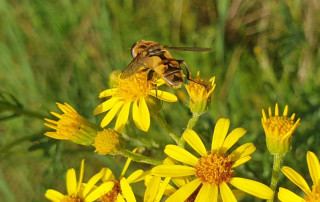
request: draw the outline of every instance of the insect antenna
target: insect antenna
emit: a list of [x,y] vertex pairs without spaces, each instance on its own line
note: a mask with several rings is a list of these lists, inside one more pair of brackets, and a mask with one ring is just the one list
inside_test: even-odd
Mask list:
[[176,60],[181,64],[182,62],[182,65],[183,63],[186,69],[187,74],[186,77],[187,75],[186,79],[195,83],[196,83],[205,87],[206,87],[208,86],[202,83],[197,82],[192,79],[191,78],[191,74],[189,69],[185,61],[183,60]]

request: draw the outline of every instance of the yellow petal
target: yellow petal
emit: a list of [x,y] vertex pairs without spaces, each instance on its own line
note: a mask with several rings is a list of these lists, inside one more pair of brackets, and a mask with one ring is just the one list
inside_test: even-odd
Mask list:
[[115,130],[119,132],[123,129],[126,124],[128,120],[129,112],[131,104],[131,102],[126,102],[128,103],[125,103],[120,112],[117,119],[115,127]]
[[242,158],[241,158],[233,163],[232,168],[235,168],[245,163],[251,159],[251,156],[246,156]]
[[281,170],[286,177],[295,184],[303,190],[307,195],[311,193],[311,191],[307,183],[301,175],[291,168],[289,167],[284,166]]
[[223,201],[232,202],[236,202],[237,200],[234,195],[230,188],[229,187],[225,182],[222,182],[219,186],[221,196]]
[[115,176],[114,176],[112,171],[108,168],[104,168],[102,169],[103,173],[102,180],[104,182],[110,181],[115,179]]
[[86,185],[82,193],[82,197],[85,198],[90,191],[91,191],[94,186],[102,177],[104,173],[104,169],[101,170],[101,171],[92,177],[90,179]]
[[195,200],[195,202],[216,202],[218,198],[218,190],[216,185],[212,185],[208,183],[204,183],[202,187],[201,187],[199,192]]
[[122,194],[126,200],[128,202],[136,202],[135,196],[134,195],[132,189],[129,184],[125,178],[122,178],[120,181],[120,183]]
[[246,143],[240,146],[231,153],[230,155],[232,159],[232,161],[234,161],[239,160],[239,159],[250,155],[254,152],[256,148],[253,143]]
[[183,133],[183,137],[188,144],[198,153],[202,156],[208,155],[207,154],[207,152],[203,143],[200,138],[193,130],[188,129]]
[[156,176],[152,177],[152,178],[147,185],[144,197],[144,202],[154,202],[155,199],[159,189],[161,181],[161,177],[157,176]]
[[103,119],[101,123],[101,127],[103,128],[109,124],[113,119],[117,113],[123,105],[125,103],[122,101],[118,101],[120,102],[117,102],[114,106],[106,115]]
[[171,178],[170,177],[166,177],[164,181],[162,182],[160,187],[159,188],[157,195],[155,199],[155,202],[159,202],[163,196],[165,191],[169,189],[170,189],[174,188],[169,185],[171,187],[167,188]]
[[136,101],[134,101],[132,109],[132,114],[135,125],[141,130],[140,123],[140,113],[139,108]]
[[278,195],[278,199],[283,202],[304,202],[305,200],[299,196],[292,192],[284,188],[280,187],[279,190]]
[[247,179],[235,177],[231,179],[230,183],[237,188],[245,192],[257,197],[264,199],[271,199],[273,195],[273,191],[267,186],[263,184],[262,183]]
[[219,151],[222,146],[228,131],[230,123],[229,119],[221,118],[220,118],[216,124],[213,135],[212,142],[211,150],[212,152],[216,152]]
[[98,187],[93,191],[85,198],[85,202],[90,202],[94,201],[110,191],[114,186],[114,182],[110,181],[104,183]]
[[76,176],[75,169],[72,168],[67,171],[67,179],[66,181],[67,185],[67,189],[68,195],[76,194],[77,186]]
[[108,89],[103,91],[99,94],[99,98],[101,98],[108,97],[114,95],[114,94],[117,90],[117,88],[110,88],[112,89]]
[[150,126],[150,117],[149,110],[147,106],[146,102],[144,98],[141,98],[139,104],[140,120],[139,125],[140,123],[141,130],[145,131],[146,132],[147,132]]
[[248,131],[244,130],[246,129],[241,128],[237,128],[233,130],[226,138],[224,142],[220,151],[222,153],[226,153],[228,150],[229,149]]
[[164,100],[162,101],[172,102],[176,102],[177,100],[177,96],[175,96],[175,95],[168,92],[162,91],[161,90],[157,90],[157,93],[156,90],[152,90],[148,93],[151,95],[158,98],[159,99]]
[[82,158],[80,169],[79,179],[77,188],[76,192],[79,193],[81,185],[82,185],[83,178],[84,172],[84,164],[85,160],[83,159]]
[[96,115],[107,111],[114,107],[114,106],[119,100],[119,98],[117,97],[113,97],[109,99],[110,100],[105,101],[99,105],[95,108],[93,114]]
[[120,193],[117,195],[117,197],[116,202],[127,202],[125,200]]
[[67,136],[63,136],[59,133],[53,132],[46,132],[45,135],[51,138],[56,139],[63,140],[67,140],[71,138]]
[[308,151],[307,154],[307,161],[310,175],[312,179],[314,187],[315,186],[319,186],[320,180],[320,168],[319,161],[315,154],[312,152]]
[[194,180],[182,187],[169,197],[166,201],[167,202],[173,202],[184,201],[198,188],[201,183],[201,180],[197,178],[197,179]]
[[153,175],[167,177],[179,177],[193,175],[195,174],[195,169],[192,167],[181,165],[160,165],[155,167],[154,167],[151,172]]
[[197,158],[190,153],[184,149],[176,145],[167,145],[164,151],[167,155],[174,159],[183,163],[185,163],[189,165],[195,166],[198,162],[198,158]]
[[[137,170],[130,174],[130,175],[127,179],[128,183],[131,184],[129,183],[137,182],[136,180],[144,173],[143,170],[139,169],[140,170]],[[141,178],[140,180],[142,180]]]
[[45,197],[53,202],[59,202],[63,199],[64,195],[57,191],[56,190],[48,189],[45,194]]

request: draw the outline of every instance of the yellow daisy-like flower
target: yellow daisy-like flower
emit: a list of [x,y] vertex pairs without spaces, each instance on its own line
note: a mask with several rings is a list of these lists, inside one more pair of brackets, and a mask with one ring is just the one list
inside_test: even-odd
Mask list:
[[194,114],[200,115],[206,112],[207,110],[209,101],[214,90],[216,85],[214,82],[215,82],[215,77],[212,77],[207,83],[204,79],[200,78],[200,73],[198,70],[197,76],[194,80],[194,82],[190,80],[190,84],[185,84],[185,87],[190,97],[189,107],[192,113],[196,113]]
[[132,109],[132,113],[133,119],[135,123],[138,128],[144,131],[148,131],[150,124],[150,113],[148,107],[146,103],[146,98],[151,95],[165,101],[172,102],[177,102],[177,97],[172,94],[155,88],[155,84],[147,79],[147,72],[141,71],[125,79],[118,78],[116,87],[114,88],[108,89],[100,93],[99,98],[111,97],[106,101],[99,105],[94,111],[94,115],[101,114],[99,113],[107,112],[101,123],[101,127],[103,128],[109,124],[114,118],[119,111],[119,114],[115,126],[115,130],[121,131],[125,125],[128,119],[131,103],[133,103]]
[[283,155],[288,151],[289,151],[291,145],[292,135],[295,130],[300,123],[300,118],[298,118],[296,122],[294,122],[295,114],[294,112],[289,119],[287,116],[288,114],[288,105],[286,105],[282,116],[279,115],[279,107],[277,103],[275,106],[275,115],[272,115],[272,111],[270,107],[269,107],[268,111],[269,115],[268,119],[265,112],[262,108],[262,120],[261,118],[262,125],[264,129],[266,137],[266,141],[269,152],[274,155],[276,154]]
[[243,191],[263,199],[270,199],[273,194],[272,190],[264,184],[251,180],[233,176],[233,169],[243,164],[251,159],[251,155],[255,150],[255,146],[251,143],[247,143],[240,146],[228,155],[226,152],[236,143],[238,139],[242,137],[247,131],[242,128],[235,128],[228,136],[227,133],[229,128],[230,122],[228,119],[220,118],[216,125],[213,135],[211,150],[207,152],[203,143],[198,135],[192,130],[186,130],[183,135],[183,137],[186,141],[201,157],[197,157],[184,149],[175,145],[167,145],[164,151],[170,157],[186,165],[162,165],[154,167],[151,172],[154,176],[175,177],[193,176],[194,179],[182,187],[167,199],[168,202],[172,202],[189,200],[189,197],[195,198],[195,201],[218,201],[218,189],[220,190],[220,194],[223,201],[236,201],[236,199],[228,184],[230,184]]
[[81,167],[79,176],[79,180],[77,183],[75,170],[72,168],[67,171],[67,175],[66,179],[67,189],[68,194],[65,195],[57,191],[52,189],[48,189],[45,194],[45,197],[51,201],[56,202],[89,202],[94,201],[103,195],[111,190],[114,185],[114,182],[106,182],[97,187],[95,184],[103,177],[104,169],[97,174],[92,177],[86,184],[82,183],[83,179],[84,171],[84,159],[81,162]]
[[[114,184],[111,191],[108,192],[103,195],[99,198],[99,201],[104,202],[116,201],[117,202],[136,202],[136,199],[130,185],[132,183],[138,182],[144,179],[146,175],[146,173],[142,172],[144,171],[140,169],[134,172],[126,178],[124,176],[131,162],[131,158],[128,158],[123,169],[121,174],[117,180],[114,175],[110,169],[109,168],[105,168],[104,170],[104,174],[101,180],[105,183],[109,182],[113,182]],[[134,152],[138,149],[136,149],[132,152]]]
[[97,125],[94,124],[89,121],[77,113],[78,112],[67,103],[62,104],[60,103],[56,103],[63,113],[64,114],[60,114],[53,112],[50,113],[60,119],[57,121],[45,118],[46,123],[44,123],[46,126],[57,131],[54,132],[46,132],[45,135],[52,138],[62,140],[69,140],[75,143],[88,146],[92,144],[96,135],[97,135],[98,129]]
[[281,187],[279,188],[278,197],[280,201],[291,202],[304,202],[302,201],[311,202],[319,202],[320,200],[320,167],[319,160],[313,152],[309,151],[307,153],[307,162],[309,170],[310,175],[313,182],[312,191],[310,188],[304,178],[297,172],[291,168],[289,167],[284,166],[281,170],[286,177],[295,184],[301,189],[303,190],[306,195],[304,198],[301,197],[292,192],[287,189]]

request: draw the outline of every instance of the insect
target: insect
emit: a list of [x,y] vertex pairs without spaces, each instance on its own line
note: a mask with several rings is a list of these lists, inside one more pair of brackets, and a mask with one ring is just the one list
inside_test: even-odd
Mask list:
[[191,81],[189,69],[186,63],[182,60],[176,60],[167,49],[177,50],[182,51],[196,51],[200,52],[213,50],[209,48],[189,47],[175,47],[163,46],[156,42],[152,41],[138,41],[131,47],[131,53],[134,59],[130,63],[121,74],[120,78],[123,79],[127,78],[133,75],[143,67],[142,71],[148,71],[147,77],[149,81],[152,79],[155,73],[163,79],[168,86],[175,88],[180,88],[183,82],[184,75],[180,66],[180,64],[184,64],[187,72],[186,79]]

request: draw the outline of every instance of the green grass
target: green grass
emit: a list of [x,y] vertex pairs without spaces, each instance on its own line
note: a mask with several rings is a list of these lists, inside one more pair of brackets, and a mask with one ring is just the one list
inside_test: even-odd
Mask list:
[[[68,102],[82,115],[92,121],[98,123],[101,117],[96,118],[92,114],[93,109],[99,104],[98,93],[108,87],[109,75],[113,70],[123,70],[131,60],[130,47],[137,39],[153,40],[165,45],[209,47],[214,49],[214,52],[200,53],[171,51],[177,59],[185,59],[194,76],[198,70],[207,79],[215,75],[217,84],[208,113],[201,117],[195,128],[204,140],[210,141],[215,122],[222,116],[231,119],[231,128],[244,127],[248,132],[241,142],[254,142],[257,149],[251,161],[239,171],[248,178],[259,180],[269,185],[272,161],[266,149],[263,130],[261,124],[261,109],[266,109],[278,102],[282,111],[285,105],[289,104],[289,114],[295,113],[303,120],[294,135],[292,148],[283,163],[304,174],[310,184],[305,157],[308,150],[314,151],[319,158],[320,133],[320,57],[319,53],[320,41],[320,3],[316,1],[200,1],[179,0],[175,1],[78,1],[0,1],[0,121],[0,201],[43,201],[45,189],[54,188],[64,192],[65,186],[64,176],[67,169],[73,167],[78,169],[82,158],[87,158],[85,176],[89,177],[103,166],[108,166],[116,170],[124,164],[124,159],[92,155],[92,151],[68,142],[54,141],[42,135],[47,129],[43,124],[42,116],[51,117],[48,112],[53,111],[59,112],[54,102]],[[148,148],[160,152],[169,141],[164,130],[152,119],[151,130],[146,134],[129,125],[127,130],[144,142]],[[183,102],[170,104],[164,102],[163,111],[170,124],[179,135],[186,126],[190,113]],[[282,176],[279,184],[297,192],[300,190]],[[132,169],[138,168],[141,164],[133,164]],[[136,146],[133,142],[128,148]],[[159,135],[159,129],[163,135]]]

